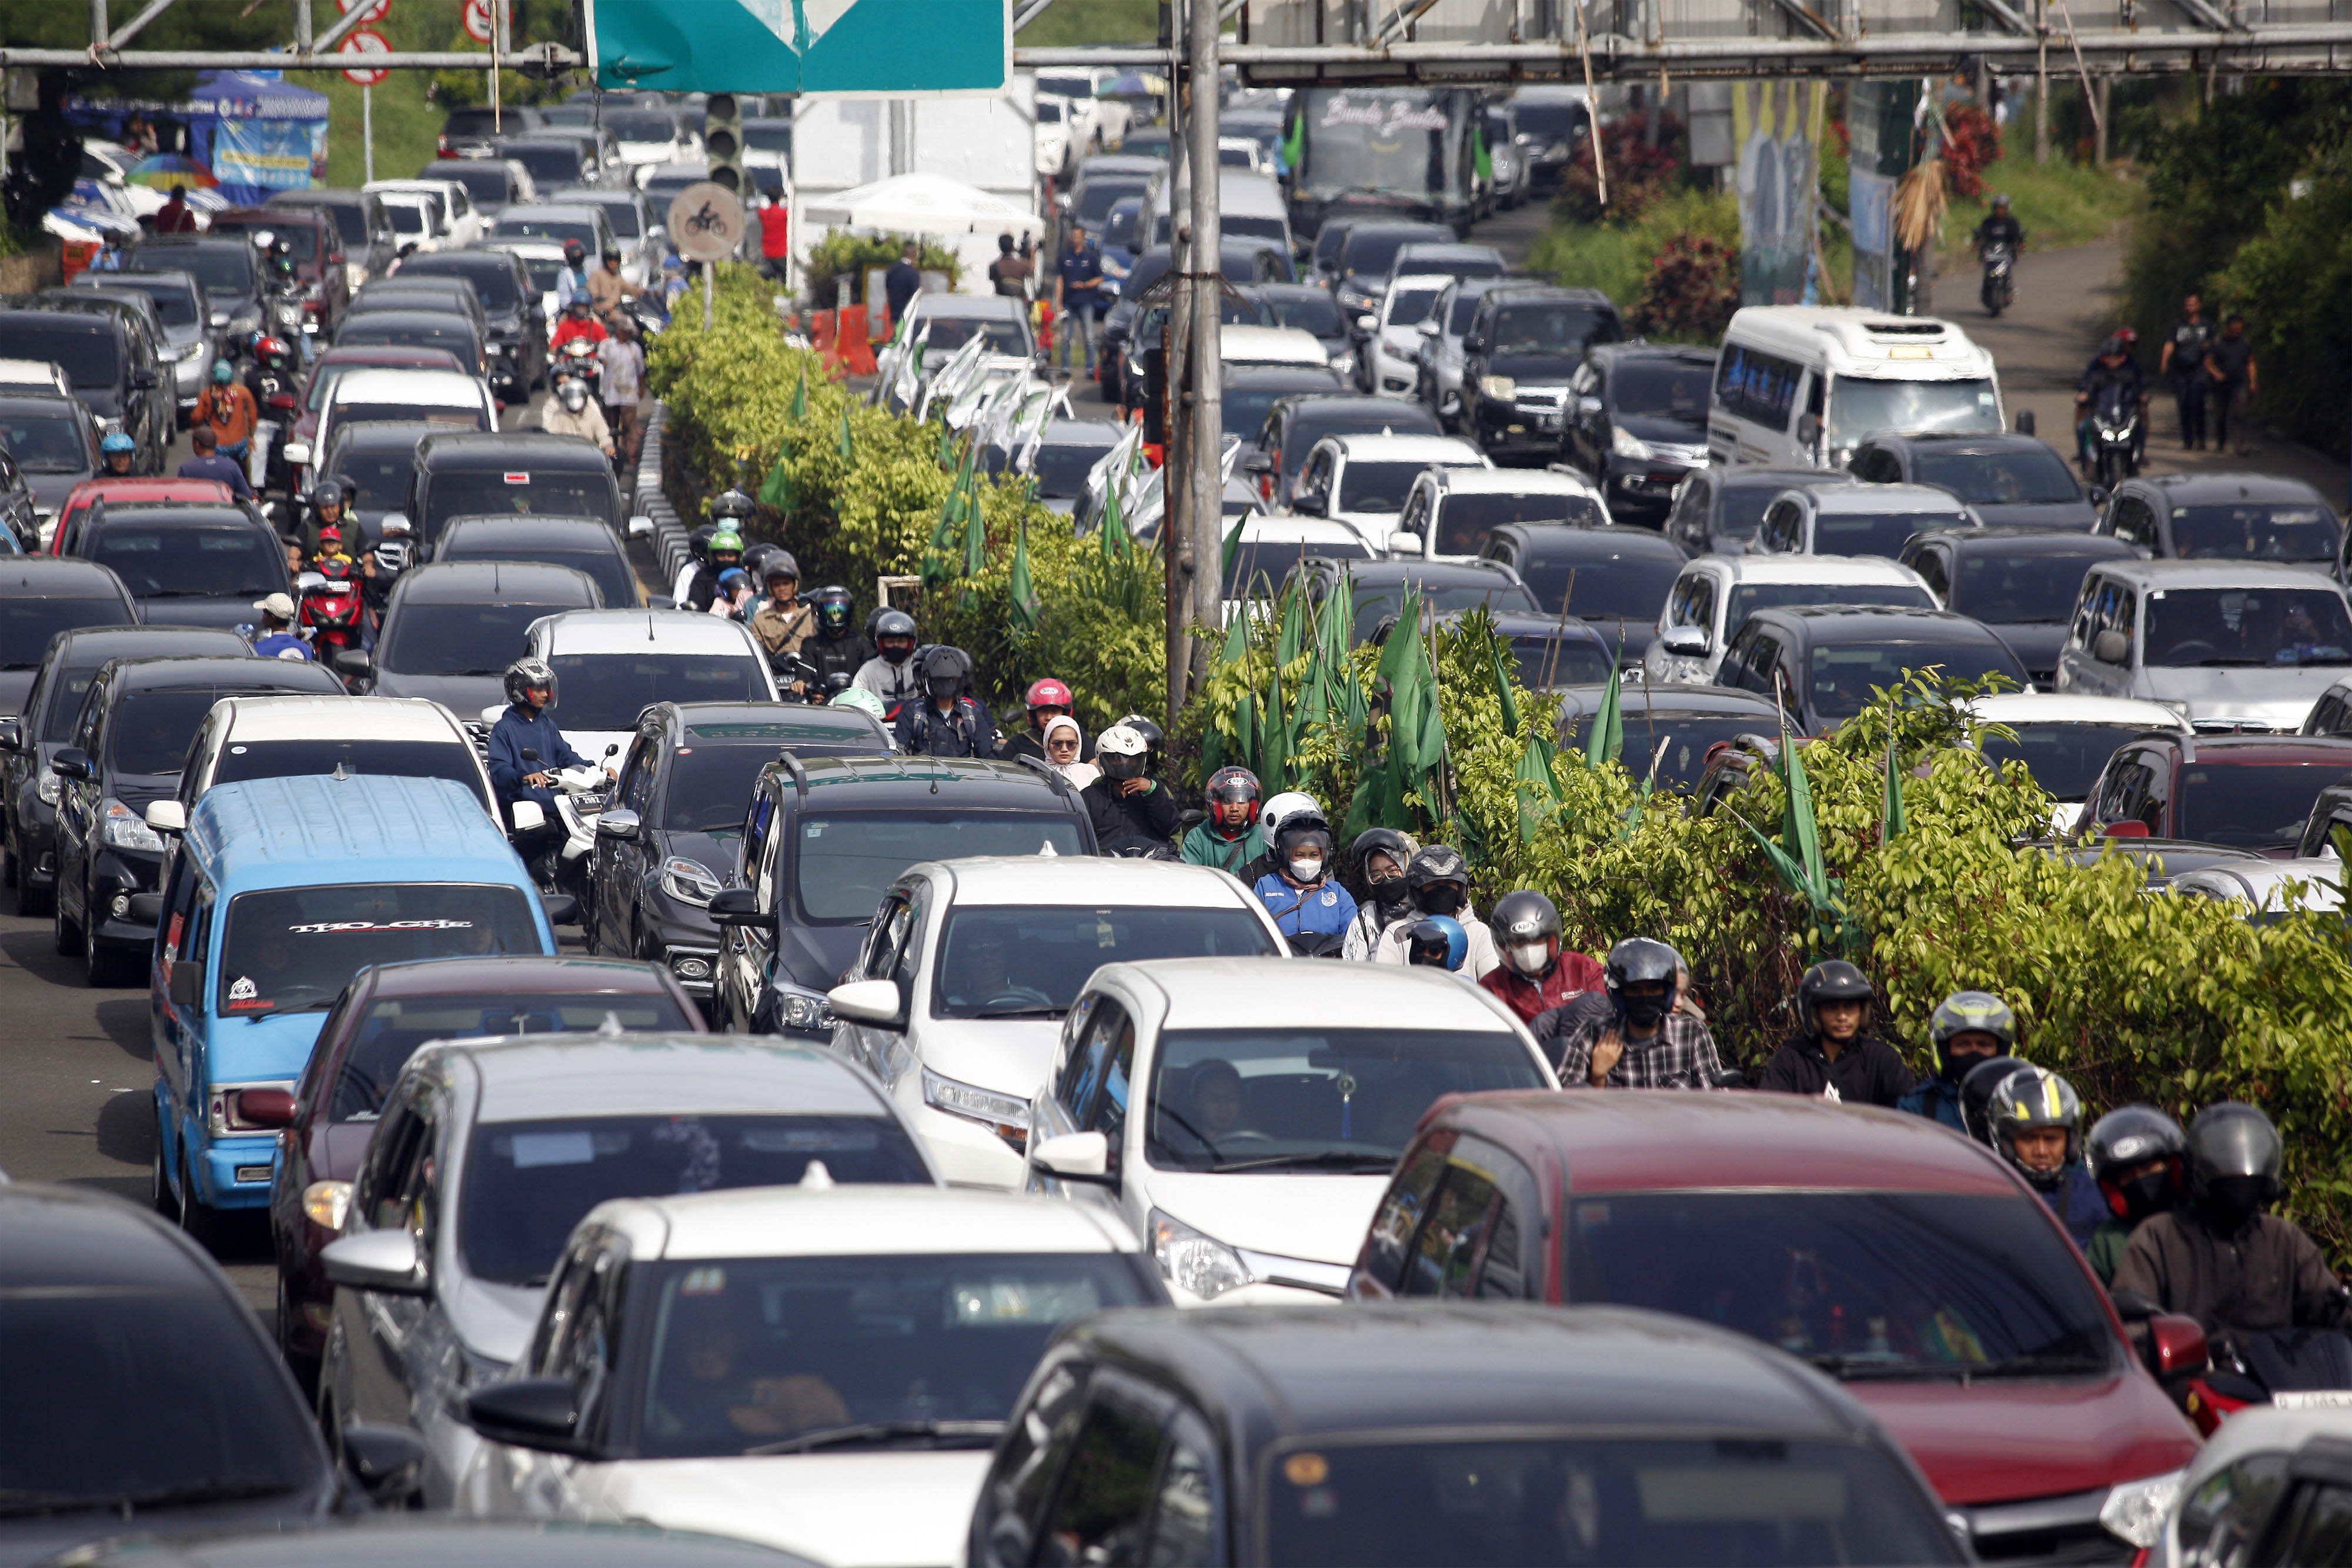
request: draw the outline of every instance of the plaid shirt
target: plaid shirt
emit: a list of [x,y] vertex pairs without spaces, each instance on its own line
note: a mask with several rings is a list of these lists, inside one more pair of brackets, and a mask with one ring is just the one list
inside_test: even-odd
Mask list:
[[[1722,1065],[1710,1032],[1703,1021],[1676,1011],[1664,1019],[1660,1032],[1646,1041],[1627,1041],[1616,1064],[1610,1070],[1602,1086],[1610,1088],[1711,1090]],[[1614,1017],[1591,1018],[1565,1037],[1559,1062],[1559,1076],[1564,1088],[1590,1087],[1590,1071],[1594,1048],[1603,1033],[1616,1026]]]

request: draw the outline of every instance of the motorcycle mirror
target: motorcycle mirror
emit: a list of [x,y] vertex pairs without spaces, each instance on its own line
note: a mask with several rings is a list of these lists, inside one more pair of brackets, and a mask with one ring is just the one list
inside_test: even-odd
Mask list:
[[535,748],[526,747],[521,750],[520,755],[523,760],[535,762],[540,760],[540,755]]
[[618,742],[608,745],[603,755],[607,758],[616,755],[620,749]]

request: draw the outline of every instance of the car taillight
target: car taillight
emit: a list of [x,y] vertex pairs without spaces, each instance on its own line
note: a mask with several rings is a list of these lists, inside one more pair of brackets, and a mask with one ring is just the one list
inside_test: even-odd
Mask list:
[[315,298],[305,298],[303,305],[306,315],[316,317],[321,314],[323,306],[322,299]]

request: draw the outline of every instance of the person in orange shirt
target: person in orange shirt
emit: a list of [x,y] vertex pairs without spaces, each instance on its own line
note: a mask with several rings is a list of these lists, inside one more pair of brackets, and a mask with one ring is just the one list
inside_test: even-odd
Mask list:
[[190,423],[208,426],[214,434],[220,455],[242,461],[247,455],[251,436],[258,422],[257,406],[250,391],[236,381],[231,363],[226,358],[214,362],[211,383],[199,395]]

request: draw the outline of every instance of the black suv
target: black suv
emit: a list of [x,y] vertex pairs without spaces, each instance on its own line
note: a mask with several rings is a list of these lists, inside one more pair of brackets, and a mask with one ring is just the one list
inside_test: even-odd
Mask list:
[[541,291],[533,288],[523,263],[514,252],[501,249],[468,249],[412,256],[404,261],[396,276],[401,280],[423,277],[463,278],[474,286],[488,323],[490,380],[495,392],[510,404],[522,402],[545,372],[548,327]]
[[270,593],[292,590],[283,544],[269,525],[247,506],[221,503],[100,503],[94,504],[73,540],[74,554],[113,569],[144,612],[193,623],[236,627],[255,622],[257,602]]
[[137,608],[120,579],[105,567],[77,559],[29,555],[0,563],[0,715],[22,714],[45,656],[57,635],[80,628],[123,626],[138,622]]
[[2053,684],[2086,570],[2095,562],[2137,555],[2131,547],[2115,539],[2076,532],[2028,528],[1938,529],[1914,536],[1902,549],[1900,563],[1918,572],[1943,608],[1958,612],[1990,626],[2020,658],[2036,683],[2047,689]]
[[590,952],[645,959],[666,968],[687,992],[707,1001],[712,995],[720,936],[707,910],[711,896],[734,881],[738,845],[761,769],[788,752],[805,762],[825,757],[885,757],[891,744],[877,720],[856,709],[773,705],[661,703],[644,711],[624,757],[612,806],[602,815],[583,922]]
[[803,1040],[829,1040],[835,1021],[826,995],[856,959],[887,889],[909,866],[923,861],[988,854],[1092,854],[1097,850],[1087,812],[1076,789],[1052,769],[1008,761],[922,758],[816,758],[805,761],[789,754],[763,768],[751,791],[733,885],[713,895],[708,912],[723,931],[711,1021],[720,1030],[780,1034]]
[[1591,346],[1620,341],[1627,335],[1614,305],[1598,290],[1533,286],[1513,289],[1499,288],[1483,297],[1464,341],[1462,429],[1494,458],[1549,462],[1559,448],[1570,381]]
[[1567,384],[1570,397],[1564,410],[1559,457],[1600,484],[1615,521],[1661,527],[1685,476],[1709,462],[1705,435],[1716,354],[1710,350],[1633,344],[1595,345]]
[[1691,470],[1677,489],[1663,531],[1693,557],[1707,554],[1738,555],[1747,553],[1767,508],[1780,493],[1796,486],[1832,483],[1851,477],[1828,469],[1769,466],[1700,467]]
[[2133,478],[2116,486],[2095,531],[2117,538],[2152,558],[2268,561],[2309,566],[2323,571],[2338,570],[2344,533],[2330,505],[2315,488],[2300,480],[2250,473],[2200,473]]
[[1951,681],[1975,681],[1995,674],[2007,676],[2013,689],[2023,690],[2029,679],[2019,659],[1989,628],[1957,612],[1919,609],[1811,607],[1757,609],[1731,638],[1714,684],[1752,691],[1785,703],[1792,727],[1801,734],[1821,736],[1860,712],[1878,689],[1894,689],[1909,673],[1937,667]]
[[131,959],[147,954],[155,935],[154,922],[132,917],[131,897],[157,890],[166,845],[142,815],[148,803],[174,796],[194,738],[215,702],[225,696],[284,694],[340,695],[341,688],[329,673],[310,662],[257,658],[245,656],[117,659],[100,668],[86,694],[67,745],[54,754],[49,766],[62,785],[57,807],[56,948],[60,955],[83,956],[88,983],[103,987],[132,974]]
[[160,473],[177,429],[176,392],[161,361],[161,344],[137,317],[94,298],[82,301],[56,301],[35,308],[16,301],[0,310],[0,341],[9,357],[56,362],[66,371],[74,394],[103,429],[119,428],[135,442],[134,472]]
[[1588,527],[1568,524],[1519,523],[1499,526],[1488,536],[1481,559],[1507,567],[1527,584],[1544,613],[1574,615],[1590,624],[1620,653],[1621,664],[1637,666],[1655,632],[1655,626],[1686,557],[1680,546],[1649,530],[1620,525]]
[[419,554],[430,555],[444,523],[455,517],[510,514],[597,518],[620,530],[623,522],[620,494],[611,464],[595,447],[579,439],[534,432],[454,432],[419,443],[406,511]]
[[1881,433],[1871,435],[1858,445],[1848,465],[1857,478],[1870,483],[1913,483],[1944,487],[1977,511],[1988,527],[2025,527],[2081,532],[2095,526],[2100,492],[2085,493],[2063,458],[2036,436],[2021,434],[1936,432]]

